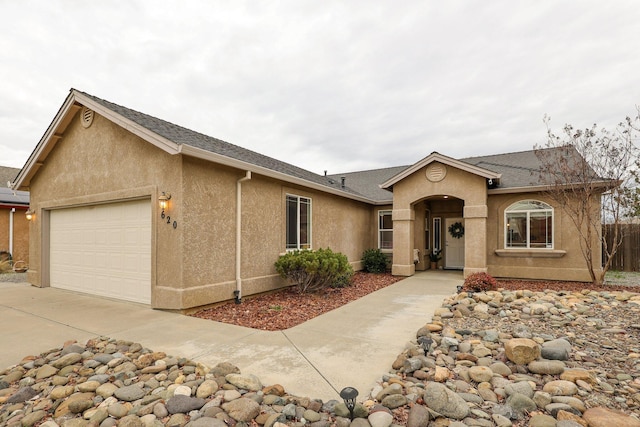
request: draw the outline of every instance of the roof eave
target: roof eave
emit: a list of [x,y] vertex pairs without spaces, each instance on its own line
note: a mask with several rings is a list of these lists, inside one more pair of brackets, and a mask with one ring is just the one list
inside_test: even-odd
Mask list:
[[375,205],[382,204],[389,204],[385,201],[384,203],[326,186],[300,178],[295,177],[260,166],[222,155],[189,145],[181,144],[178,148],[178,153],[189,156],[243,170],[247,170],[257,174],[287,182],[293,184],[299,185],[342,197],[357,201]]
[[538,192],[544,191],[548,190],[548,186],[537,185],[535,186],[528,186],[514,187],[498,188],[488,189],[487,192],[488,195],[507,194],[515,193]]
[[8,201],[0,201],[0,208],[7,209],[13,208],[20,209],[28,209],[29,205],[29,203],[12,202]]
[[44,160],[47,156],[55,144],[62,138],[62,134],[68,125],[70,120],[67,115],[71,112],[73,116],[78,110],[80,106],[76,106],[72,92],[67,97],[42,137],[30,155],[25,164],[16,177],[12,185],[13,189],[28,191],[31,179],[42,165]]
[[163,137],[152,131],[119,114],[95,101],[81,93],[74,90],[76,100],[81,104],[89,108],[130,132],[170,154],[177,154],[179,150],[180,145],[168,139]]
[[[542,192],[549,191],[552,186],[548,185],[532,185],[528,186],[512,187],[501,188],[497,188],[489,189],[487,192],[488,195],[499,194],[522,193],[529,192]],[[594,187],[599,188],[601,187],[605,190],[620,185],[621,181],[617,182],[617,184],[610,181],[597,181],[593,183]],[[568,184],[563,187],[570,187],[570,184]]]
[[64,132],[77,112],[84,106],[90,109],[134,134],[169,153],[175,155],[178,151],[178,144],[166,139],[105,107],[75,90],[72,89],[54,118],[14,181],[12,188],[20,190],[28,191],[31,179],[36,173],[54,147],[63,137]]
[[485,178],[488,179],[501,179],[502,174],[491,171],[441,154],[433,151],[433,153],[411,166],[397,174],[385,182],[379,185],[380,188],[389,190],[393,185],[431,163],[436,162],[442,163]]

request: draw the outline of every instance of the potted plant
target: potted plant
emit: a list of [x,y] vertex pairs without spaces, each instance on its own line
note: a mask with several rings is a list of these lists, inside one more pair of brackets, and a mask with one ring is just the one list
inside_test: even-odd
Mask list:
[[430,262],[431,266],[431,269],[437,269],[438,267],[438,261],[442,258],[440,254],[441,254],[441,250],[433,250],[429,255]]

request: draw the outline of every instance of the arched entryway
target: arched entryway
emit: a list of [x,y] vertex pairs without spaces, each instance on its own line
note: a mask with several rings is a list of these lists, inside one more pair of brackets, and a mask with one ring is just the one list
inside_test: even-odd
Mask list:
[[[382,188],[393,189],[393,258],[392,271],[394,275],[409,276],[414,274],[416,270],[426,270],[430,252],[439,245],[443,256],[437,267],[463,268],[465,276],[477,272],[487,272],[487,189],[490,180],[499,178],[498,174],[460,162],[433,152],[431,155],[407,169],[382,185]],[[453,236],[447,241],[446,235],[451,233],[450,226],[456,235],[464,228],[463,234],[458,237]],[[452,245],[447,256],[447,243]]]
[[[463,269],[465,257],[464,220],[463,216],[464,200],[448,195],[434,195],[418,202],[413,205],[416,218],[414,224],[414,248],[418,249],[419,258],[414,260],[416,272],[434,268],[441,269]],[[448,231],[453,226],[454,234]]]

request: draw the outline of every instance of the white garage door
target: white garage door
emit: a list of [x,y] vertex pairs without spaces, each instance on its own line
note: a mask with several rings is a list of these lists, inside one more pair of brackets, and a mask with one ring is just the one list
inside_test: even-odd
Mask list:
[[50,212],[50,282],[53,287],[148,304],[151,299],[151,207],[149,199],[125,202],[56,210]]

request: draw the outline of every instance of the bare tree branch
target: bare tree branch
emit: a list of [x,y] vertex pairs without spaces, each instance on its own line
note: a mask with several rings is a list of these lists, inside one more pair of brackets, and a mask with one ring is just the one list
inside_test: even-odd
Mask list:
[[[640,193],[638,182],[640,164],[637,145],[640,133],[640,108],[637,108],[637,114],[634,118],[628,117],[612,131],[594,125],[584,129],[575,129],[569,124],[565,125],[559,135],[550,128],[550,117],[545,116],[544,121],[547,127],[547,141],[545,145],[535,147],[536,155],[541,163],[538,179],[541,184],[546,186],[546,193],[565,213],[571,220],[576,228],[581,250],[593,283],[602,283],[623,238],[620,228],[621,221],[640,215]],[[610,237],[604,234],[602,223],[612,224]],[[598,241],[602,249],[593,245]]]

